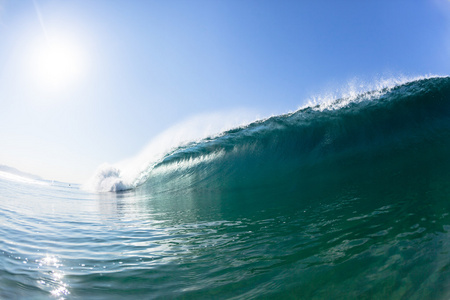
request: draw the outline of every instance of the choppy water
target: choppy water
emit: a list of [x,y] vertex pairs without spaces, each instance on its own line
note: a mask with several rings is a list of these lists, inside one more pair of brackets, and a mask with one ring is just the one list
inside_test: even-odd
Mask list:
[[342,99],[326,107],[310,107],[291,114],[278,116],[225,132],[218,136],[181,146],[150,165],[130,186],[120,181],[120,173],[106,180],[114,190],[124,186],[130,190],[114,193],[93,193],[63,184],[40,184],[0,178],[0,299],[41,299],[51,298],[84,299],[144,298],[231,299],[275,298],[292,299],[359,299],[363,298],[412,299],[447,299],[450,294],[450,77],[417,80],[392,88],[362,94],[353,99]]

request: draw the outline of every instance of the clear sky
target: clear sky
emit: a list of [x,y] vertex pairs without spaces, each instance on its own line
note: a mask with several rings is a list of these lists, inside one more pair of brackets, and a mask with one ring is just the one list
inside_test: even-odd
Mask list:
[[450,0],[290,1],[238,0],[208,1],[32,0],[0,0],[0,163],[50,179],[82,183],[104,162],[114,163],[135,155],[160,133],[174,125],[195,116],[211,114],[229,116],[231,111],[252,118],[293,111],[302,106],[313,96],[328,93],[353,81],[370,82],[384,78],[432,74],[445,75],[450,74]]

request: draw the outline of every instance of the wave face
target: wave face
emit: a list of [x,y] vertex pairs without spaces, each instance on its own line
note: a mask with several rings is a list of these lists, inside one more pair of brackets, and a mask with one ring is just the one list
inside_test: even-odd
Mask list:
[[294,113],[278,116],[255,122],[243,127],[227,131],[216,137],[206,139],[177,148],[140,175],[135,183],[140,188],[153,193],[191,189],[215,191],[231,191],[241,189],[266,191],[299,196],[318,193],[315,189],[329,189],[331,185],[347,180],[353,185],[361,182],[382,181],[399,179],[408,186],[404,179],[416,176],[421,178],[432,165],[439,169],[447,161],[450,127],[450,77],[417,80],[391,88],[364,93],[352,99],[341,99],[325,106],[319,105],[302,109]]

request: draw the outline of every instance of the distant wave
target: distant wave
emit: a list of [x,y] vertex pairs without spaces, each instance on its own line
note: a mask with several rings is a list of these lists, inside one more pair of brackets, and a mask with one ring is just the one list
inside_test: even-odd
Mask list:
[[24,172],[21,171],[15,168],[4,165],[0,165],[0,172],[4,172],[18,176],[29,179],[36,180],[42,180],[42,178],[36,175]]
[[17,182],[27,183],[30,184],[46,185],[49,183],[40,177],[29,173],[23,172],[15,168],[4,165],[0,165],[0,177],[6,179]]
[[117,191],[135,188],[145,189],[151,192],[183,190],[187,188],[220,189],[254,188],[263,186],[286,185],[295,189],[296,183],[306,182],[308,177],[319,176],[337,171],[332,168],[343,168],[341,172],[347,172],[365,167],[376,169],[381,165],[380,160],[391,155],[415,158],[419,155],[434,155],[433,151],[426,151],[448,142],[450,134],[450,77],[432,77],[417,79],[392,85],[385,85],[377,89],[327,101],[313,102],[308,106],[295,112],[263,119],[200,140],[188,142],[173,148],[148,162],[143,170],[138,172],[132,180],[124,181],[118,168],[103,165],[90,182],[97,191]]

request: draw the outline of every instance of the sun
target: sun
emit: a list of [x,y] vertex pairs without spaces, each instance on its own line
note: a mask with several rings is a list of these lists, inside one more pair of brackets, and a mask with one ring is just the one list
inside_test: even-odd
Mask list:
[[35,81],[39,88],[52,91],[60,91],[66,89],[81,79],[85,70],[85,59],[81,45],[64,36],[58,37],[48,37],[35,43],[32,49],[31,70]]

